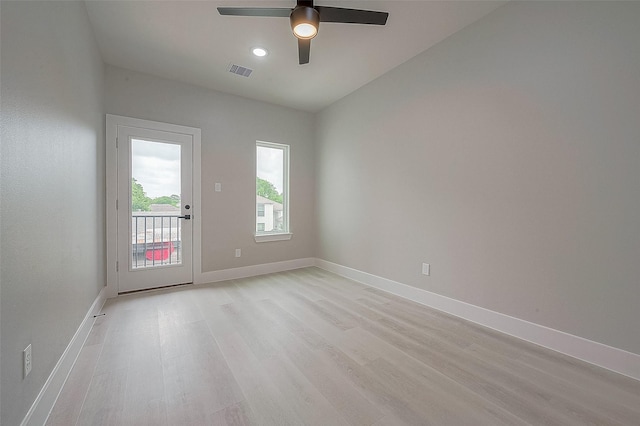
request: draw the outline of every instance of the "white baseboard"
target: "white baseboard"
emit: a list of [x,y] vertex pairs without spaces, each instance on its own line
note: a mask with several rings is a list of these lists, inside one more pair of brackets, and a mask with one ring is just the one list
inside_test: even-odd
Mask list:
[[431,292],[367,273],[320,259],[316,259],[315,266],[362,283],[411,300],[498,331],[579,359],[635,379],[640,381],[640,355],[636,354],[543,326],[453,299]]
[[314,266],[316,258],[303,258],[285,261],[234,268],[216,271],[206,272],[202,273],[194,280],[194,284],[202,284],[223,281],[233,279],[245,278],[272,273],[285,271],[307,267]]
[[106,287],[103,287],[90,308],[79,327],[36,398],[22,422],[20,426],[27,426],[34,425],[41,426],[45,424],[70,373],[94,324],[94,315],[100,312],[106,300]]

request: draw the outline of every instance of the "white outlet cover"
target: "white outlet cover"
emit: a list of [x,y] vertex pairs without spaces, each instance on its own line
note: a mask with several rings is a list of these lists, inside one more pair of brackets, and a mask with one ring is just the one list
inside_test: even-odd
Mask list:
[[30,344],[24,349],[23,353],[24,375],[25,379],[29,374],[31,372],[32,366],[32,351],[31,344]]
[[221,183],[215,183],[214,188],[216,193],[217,192],[221,192]]
[[235,257],[241,257],[241,249],[236,249],[235,252]]

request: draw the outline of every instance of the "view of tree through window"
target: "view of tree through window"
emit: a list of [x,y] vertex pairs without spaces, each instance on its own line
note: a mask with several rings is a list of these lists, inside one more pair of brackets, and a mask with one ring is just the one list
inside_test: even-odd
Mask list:
[[282,193],[279,193],[276,188],[275,185],[268,181],[257,177],[257,195],[264,197],[268,199],[279,203],[283,203],[283,198]]
[[180,201],[180,196],[175,194],[153,198],[148,197],[142,185],[134,178],[132,178],[132,211],[150,211],[150,204],[160,204],[171,205],[178,208]]

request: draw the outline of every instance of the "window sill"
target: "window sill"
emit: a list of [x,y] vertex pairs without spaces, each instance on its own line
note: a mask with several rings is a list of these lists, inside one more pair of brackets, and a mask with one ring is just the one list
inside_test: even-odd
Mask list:
[[286,240],[290,240],[292,236],[292,233],[279,233],[277,234],[257,234],[254,236],[256,243],[265,242],[282,241]]

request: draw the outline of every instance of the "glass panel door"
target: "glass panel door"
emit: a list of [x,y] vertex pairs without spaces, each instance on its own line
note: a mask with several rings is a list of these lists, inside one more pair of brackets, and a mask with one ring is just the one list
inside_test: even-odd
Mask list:
[[121,126],[118,130],[118,288],[119,293],[192,282],[192,212],[191,208],[192,186],[192,136],[183,134]]

